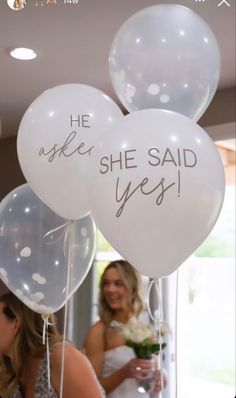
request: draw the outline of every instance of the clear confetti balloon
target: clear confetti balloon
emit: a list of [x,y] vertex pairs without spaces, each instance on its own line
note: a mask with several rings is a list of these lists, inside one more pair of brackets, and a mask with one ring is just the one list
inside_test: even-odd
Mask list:
[[112,84],[117,95],[121,102],[129,112],[145,109],[156,108],[171,110],[182,114],[197,121],[207,108],[213,98],[218,84],[220,72],[220,56],[218,43],[211,29],[201,17],[190,9],[177,4],[160,4],[143,9],[130,17],[119,29],[114,39],[110,50],[109,65],[109,70]]
[[[38,313],[47,314],[55,312],[61,308],[82,283],[90,268],[95,252],[95,227],[92,218],[88,215],[73,222],[63,219],[56,214],[39,199],[31,189],[28,184],[24,184],[9,193],[0,204],[0,278],[11,291],[30,308]],[[67,280],[70,281],[67,289]]]

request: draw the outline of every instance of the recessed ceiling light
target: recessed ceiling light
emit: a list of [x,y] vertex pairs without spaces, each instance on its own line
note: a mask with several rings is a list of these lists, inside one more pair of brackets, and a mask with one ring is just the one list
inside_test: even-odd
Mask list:
[[15,48],[10,51],[10,56],[16,59],[23,60],[31,60],[37,57],[37,55],[35,51],[31,49],[27,48]]

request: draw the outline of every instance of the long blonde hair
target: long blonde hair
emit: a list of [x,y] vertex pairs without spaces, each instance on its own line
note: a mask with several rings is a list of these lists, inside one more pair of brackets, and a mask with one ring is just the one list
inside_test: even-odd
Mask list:
[[[16,388],[20,381],[23,369],[28,357],[41,358],[45,355],[46,349],[42,339],[44,322],[41,314],[36,313],[30,309],[11,292],[0,297],[0,301],[4,304],[3,309],[3,313],[9,320],[13,320],[19,317],[20,323],[20,327],[15,339],[11,353],[11,357],[0,353],[0,365],[1,369],[0,386],[0,396],[5,397],[11,396],[15,392]],[[49,346],[50,348],[57,342],[63,340],[56,329],[54,316],[50,314],[48,330]]]
[[106,326],[110,326],[109,325],[113,318],[114,312],[109,306],[104,296],[103,288],[106,271],[114,267],[118,272],[124,284],[127,289],[127,301],[123,304],[130,309],[130,315],[138,317],[143,309],[143,302],[141,292],[141,279],[139,273],[133,268],[131,264],[124,260],[117,260],[109,263],[105,269],[101,277],[100,283],[99,306],[99,314],[100,318]]

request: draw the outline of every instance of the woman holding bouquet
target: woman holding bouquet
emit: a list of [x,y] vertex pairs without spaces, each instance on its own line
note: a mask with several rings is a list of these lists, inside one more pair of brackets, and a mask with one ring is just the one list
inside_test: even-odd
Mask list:
[[[149,397],[149,393],[140,394],[137,390],[137,384],[136,380],[140,380],[145,371],[147,373],[153,369],[153,362],[149,359],[144,359],[136,358],[135,354],[132,348],[127,346],[124,335],[121,333],[122,327],[130,322],[136,322],[143,308],[143,304],[140,291],[141,289],[141,283],[139,275],[129,263],[123,260],[118,260],[108,264],[102,275],[100,283],[99,312],[100,319],[96,324],[92,326],[87,335],[85,342],[85,348],[86,354],[90,360],[100,381],[106,392],[108,398],[145,398]],[[161,389],[161,381],[160,372],[155,371],[155,380],[151,397],[157,396]],[[167,380],[164,378],[164,386]]]

